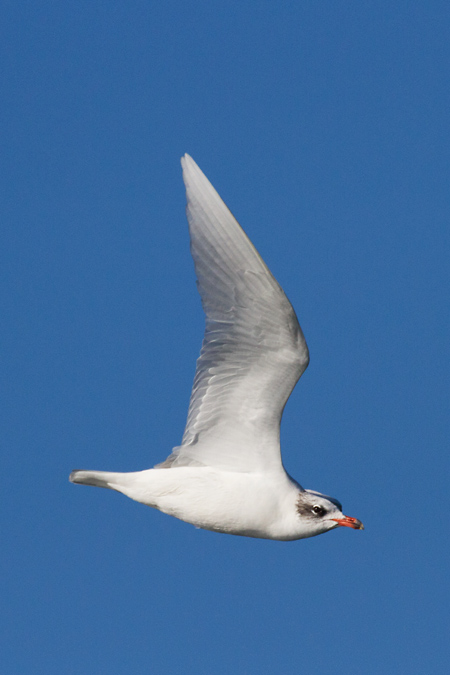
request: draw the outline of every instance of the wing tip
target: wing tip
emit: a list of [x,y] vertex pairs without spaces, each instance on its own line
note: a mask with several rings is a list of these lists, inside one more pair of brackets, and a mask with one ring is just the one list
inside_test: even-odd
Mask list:
[[180,160],[183,171],[184,172],[190,169],[195,168],[199,169],[198,165],[196,163],[191,156],[187,153],[185,153],[181,158]]
[[210,182],[197,164],[189,154],[185,153],[181,159],[182,173],[187,193],[188,202],[190,202],[193,196],[208,192],[217,193]]

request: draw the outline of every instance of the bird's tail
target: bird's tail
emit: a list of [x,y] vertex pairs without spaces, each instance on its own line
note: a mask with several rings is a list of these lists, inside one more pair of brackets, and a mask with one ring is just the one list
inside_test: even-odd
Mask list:
[[118,477],[124,475],[112,472],[96,471],[75,470],[69,475],[69,480],[73,483],[88,485],[118,490]]

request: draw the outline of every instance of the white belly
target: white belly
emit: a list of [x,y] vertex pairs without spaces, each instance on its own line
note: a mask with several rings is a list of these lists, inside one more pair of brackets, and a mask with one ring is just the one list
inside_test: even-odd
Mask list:
[[[180,467],[182,468],[155,469],[127,475],[133,479],[125,486],[121,486],[121,491],[132,498],[200,528],[238,535],[279,539],[291,539],[298,538],[298,532],[294,532],[287,514],[295,513],[293,509],[296,487],[285,473],[275,477],[258,474],[219,471],[209,467]],[[287,502],[292,503],[291,508],[287,508]]]

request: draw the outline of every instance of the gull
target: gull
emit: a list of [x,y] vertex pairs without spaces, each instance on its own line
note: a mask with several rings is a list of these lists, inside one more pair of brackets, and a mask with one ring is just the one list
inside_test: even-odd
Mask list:
[[175,448],[166,460],[150,469],[136,472],[72,471],[70,482],[116,490],[137,501],[203,529],[236,535],[286,541],[311,537],[341,526],[364,529],[359,519],[343,515],[340,501],[316,491],[305,489],[286,472],[282,463],[280,447],[280,422],[287,399],[309,363],[308,347],[294,311],[284,292],[239,224],[193,159],[187,153],[181,160],[187,199],[186,209],[198,288],[206,318],[206,327],[190,400],[186,425],[180,447]]

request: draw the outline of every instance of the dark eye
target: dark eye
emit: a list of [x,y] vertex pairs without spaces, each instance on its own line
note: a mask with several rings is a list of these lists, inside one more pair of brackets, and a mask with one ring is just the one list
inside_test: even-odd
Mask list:
[[316,505],[314,506],[313,506],[311,510],[315,515],[322,516],[326,513],[325,509],[322,506]]

